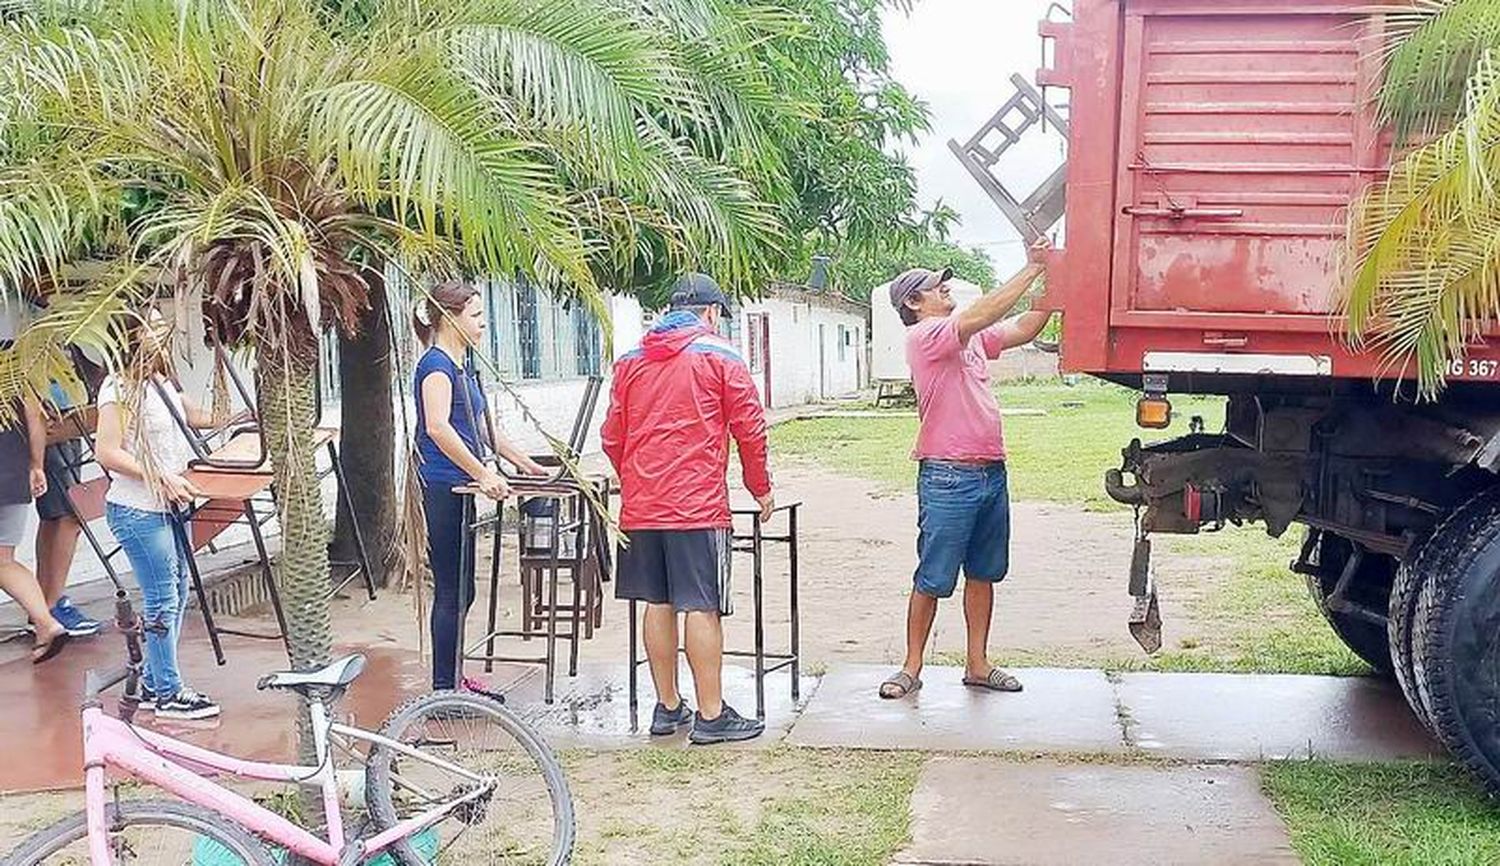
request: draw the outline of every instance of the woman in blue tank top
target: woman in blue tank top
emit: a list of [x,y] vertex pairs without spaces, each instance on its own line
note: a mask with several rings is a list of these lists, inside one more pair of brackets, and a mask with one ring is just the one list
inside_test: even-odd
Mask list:
[[[473,557],[460,575],[460,553],[464,534],[462,496],[453,492],[453,488],[472,484],[497,501],[510,493],[497,469],[485,460],[491,449],[526,475],[547,475],[547,471],[510,443],[498,437],[491,444],[485,423],[487,400],[469,360],[470,349],[483,338],[485,320],[482,300],[476,287],[457,279],[436,285],[424,302],[427,323],[415,316],[418,337],[428,347],[416,365],[414,389],[417,415],[416,441],[425,510],[429,558],[435,580],[430,625],[433,647],[433,688],[454,689],[459,616],[466,616],[476,597]],[[459,610],[460,580],[464,587],[465,609]]]

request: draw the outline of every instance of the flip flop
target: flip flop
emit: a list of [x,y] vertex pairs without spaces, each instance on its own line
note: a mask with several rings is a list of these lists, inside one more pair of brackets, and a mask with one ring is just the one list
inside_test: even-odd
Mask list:
[[34,644],[32,650],[32,658],[33,664],[40,664],[54,658],[64,647],[68,642],[71,636],[66,630],[62,630],[47,641]]
[[965,676],[962,681],[965,686],[1002,692],[1021,692],[1023,687],[1020,681],[1010,674],[998,668],[992,668],[984,678],[977,678]]
[[881,685],[879,689],[879,696],[884,699],[894,700],[906,697],[918,691],[922,686],[921,680],[912,676],[901,670],[887,678]]

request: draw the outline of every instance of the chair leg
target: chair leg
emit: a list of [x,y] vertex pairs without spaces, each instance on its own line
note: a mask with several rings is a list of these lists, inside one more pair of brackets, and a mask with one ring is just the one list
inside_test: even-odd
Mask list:
[[340,491],[345,502],[347,514],[353,531],[359,567],[363,576],[369,600],[374,601],[377,597],[375,581],[364,539],[349,491],[346,477],[340,455],[334,443],[330,440],[327,447]]
[[186,560],[188,564],[190,578],[210,640],[217,664],[222,667],[226,662],[217,625],[214,620],[189,539],[185,521],[179,512],[174,511],[170,519],[177,542],[186,553]]
[[584,611],[582,601],[582,581],[584,577],[582,563],[575,560],[572,570],[573,597],[570,614],[570,632],[569,636],[570,648],[569,675],[576,678],[578,672],[579,647],[582,635],[581,628]]
[[500,521],[499,506],[497,506],[496,524],[493,533],[493,544],[488,608],[485,671],[487,675],[493,672],[496,640],[495,636],[500,588],[500,580],[502,548],[502,535]]
[[263,578],[278,626],[280,635],[285,645],[290,659],[291,651],[284,610],[264,540],[253,504],[249,499],[244,504],[244,511],[260,561]]
[[637,646],[638,642],[637,631],[638,625],[636,600],[632,599],[628,601],[628,615],[629,619],[628,630],[629,649],[628,654],[628,700],[631,732],[635,733],[638,729],[638,653]]

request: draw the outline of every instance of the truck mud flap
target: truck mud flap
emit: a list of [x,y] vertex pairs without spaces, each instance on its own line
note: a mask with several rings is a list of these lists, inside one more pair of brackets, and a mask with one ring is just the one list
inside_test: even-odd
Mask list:
[[1162,646],[1162,622],[1156,589],[1150,574],[1151,545],[1149,538],[1139,537],[1135,544],[1131,562],[1129,591],[1134,600],[1128,620],[1128,627],[1131,635],[1147,654],[1155,654]]

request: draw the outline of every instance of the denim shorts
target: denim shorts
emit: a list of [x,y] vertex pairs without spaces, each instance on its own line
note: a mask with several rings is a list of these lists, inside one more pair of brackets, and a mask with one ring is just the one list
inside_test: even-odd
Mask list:
[[914,577],[915,589],[925,595],[944,599],[954,593],[960,568],[966,579],[994,583],[1004,578],[1009,568],[1010,519],[1006,468],[1003,462],[973,465],[923,460],[918,478],[919,525],[918,548],[919,563]]

